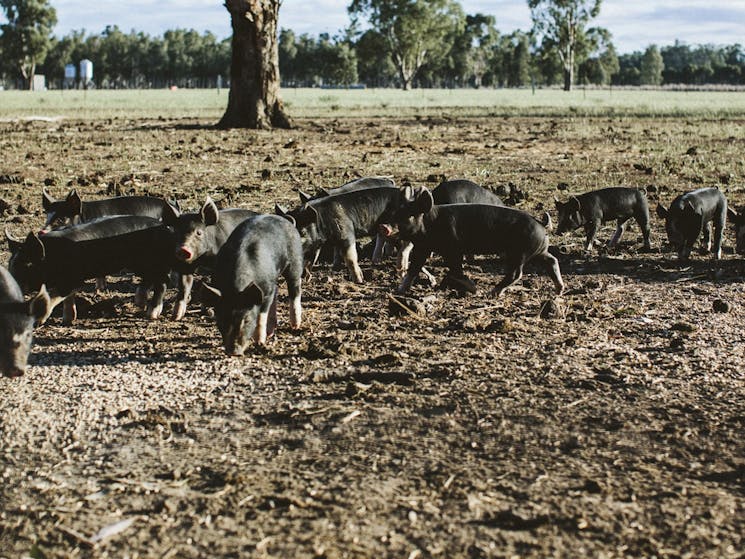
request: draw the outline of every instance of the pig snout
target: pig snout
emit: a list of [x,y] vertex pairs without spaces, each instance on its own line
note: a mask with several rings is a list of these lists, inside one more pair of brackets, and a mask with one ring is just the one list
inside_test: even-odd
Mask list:
[[395,233],[395,228],[388,224],[380,224],[378,228],[379,233],[385,237],[388,238],[392,237]]
[[190,260],[194,254],[185,246],[181,246],[176,249],[176,256],[179,260],[186,261]]

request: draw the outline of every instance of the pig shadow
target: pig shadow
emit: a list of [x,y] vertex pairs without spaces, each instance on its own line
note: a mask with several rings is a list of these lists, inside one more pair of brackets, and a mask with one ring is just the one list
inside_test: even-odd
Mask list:
[[707,257],[695,257],[683,262],[672,256],[653,257],[647,256],[619,256],[615,257],[595,256],[586,258],[570,255],[559,259],[563,275],[611,275],[627,277],[643,283],[670,283],[684,281],[713,281],[719,283],[741,283],[745,274],[745,261],[738,259],[713,260]]
[[[133,363],[146,364],[182,362],[191,362],[195,360],[194,355],[186,353],[164,355],[157,353],[142,355],[134,355],[118,352],[114,353],[103,350],[92,349],[80,350],[73,349],[69,350],[61,350],[42,353],[31,353],[28,360],[29,365],[39,367],[72,366],[104,365],[111,366]],[[42,344],[35,340],[35,344],[42,345],[53,345],[54,340],[47,344]],[[207,355],[199,360],[209,360]]]

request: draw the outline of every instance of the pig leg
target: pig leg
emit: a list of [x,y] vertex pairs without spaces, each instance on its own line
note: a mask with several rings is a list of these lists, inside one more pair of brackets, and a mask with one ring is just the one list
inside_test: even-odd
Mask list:
[[415,246],[412,253],[412,259],[407,271],[401,283],[397,289],[396,292],[400,294],[405,294],[409,289],[414,279],[417,277],[430,253],[429,249],[418,249]]
[[547,252],[539,256],[545,261],[548,266],[549,275],[555,286],[557,296],[562,294],[565,286],[562,278],[558,260],[554,256]]
[[180,274],[178,295],[172,313],[172,320],[179,320],[185,316],[187,305],[190,300],[194,277],[193,274]]
[[448,268],[448,276],[456,278],[464,278],[463,267],[463,254],[459,253],[455,253],[451,254],[443,255],[445,263]]
[[100,278],[96,278],[96,292],[101,293],[106,291],[107,287],[106,277],[98,277]]
[[63,314],[62,325],[70,325],[74,322],[77,317],[77,311],[75,301],[75,292],[72,292],[64,299],[63,304]]
[[702,228],[702,241],[700,249],[700,253],[703,255],[708,254],[711,250],[712,243],[711,240],[711,223],[705,223]]
[[586,238],[585,252],[591,251],[595,237],[602,223],[598,220],[594,220],[592,221],[588,221],[585,226]]
[[345,262],[353,278],[356,283],[364,283],[364,278],[361,269],[358,264],[358,259],[356,247],[356,244],[353,239],[350,244],[344,248],[344,256]]
[[508,270],[506,275],[492,291],[492,296],[498,297],[503,293],[506,288],[520,280],[522,278],[523,272],[524,261],[521,257],[519,260],[508,263]]
[[154,287],[154,292],[147,310],[147,317],[152,320],[156,319],[161,315],[163,308],[163,301],[166,289],[167,279],[165,278],[161,278],[153,283]]
[[714,226],[714,245],[713,250],[714,258],[718,260],[721,259],[721,248],[725,225],[726,215],[726,209],[715,217]]
[[38,320],[38,325],[41,325],[45,323],[51,315],[55,307],[60,303],[66,300],[67,297],[57,295],[51,296],[50,294],[50,304],[46,315]]
[[284,276],[287,283],[288,293],[290,301],[290,322],[291,328],[296,329],[300,328],[302,315],[301,300],[301,276],[299,272],[288,267],[288,269]]
[[134,304],[139,308],[145,308],[146,304],[148,289],[147,285],[142,281],[137,287],[135,292],[134,299]]
[[382,261],[383,249],[385,242],[385,238],[379,233],[376,237],[375,245],[372,257],[372,264],[378,264]]
[[623,220],[619,219],[617,222],[617,226],[616,230],[614,234],[611,238],[608,243],[608,247],[615,247],[620,240],[625,230],[625,225],[627,220]]
[[[334,254],[332,266],[332,270],[337,271],[342,270],[342,255],[341,251],[338,247],[334,247]],[[319,252],[320,254],[320,249]]]
[[431,286],[434,287],[437,283],[436,279],[432,273],[428,271],[425,267],[421,267],[421,272],[425,277]]
[[270,310],[274,302],[275,296],[270,297],[265,297],[258,314],[256,327],[253,336],[255,343],[260,346],[265,346],[267,338],[267,328]]
[[689,240],[684,240],[678,251],[678,258],[681,260],[687,260],[690,256],[693,246],[692,242],[688,241]]
[[272,303],[269,309],[267,320],[267,332],[266,334],[267,338],[271,338],[274,334],[276,330],[278,322],[277,317],[277,287],[275,286],[274,294],[272,298]]
[[410,254],[413,248],[413,243],[409,242],[402,246],[401,246],[399,251],[397,265],[397,269],[400,274],[404,275],[409,267],[409,262]]
[[651,230],[649,214],[646,203],[643,208],[637,211],[635,215],[635,219],[641,230],[644,242],[644,250],[648,251],[651,250],[650,236]]

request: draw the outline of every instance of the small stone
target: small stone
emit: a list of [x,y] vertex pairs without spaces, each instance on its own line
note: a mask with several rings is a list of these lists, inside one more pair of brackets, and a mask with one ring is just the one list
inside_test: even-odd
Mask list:
[[685,322],[681,321],[673,324],[671,327],[672,330],[681,332],[686,333],[691,333],[696,331],[697,327],[695,325]]
[[540,312],[539,316],[543,319],[549,319],[558,317],[559,313],[558,306],[555,301],[551,300],[547,300],[542,303]]
[[731,310],[731,306],[728,302],[721,299],[715,299],[712,304],[713,311],[719,313],[726,313]]
[[685,343],[683,338],[678,336],[671,338],[669,345],[671,349],[683,349]]

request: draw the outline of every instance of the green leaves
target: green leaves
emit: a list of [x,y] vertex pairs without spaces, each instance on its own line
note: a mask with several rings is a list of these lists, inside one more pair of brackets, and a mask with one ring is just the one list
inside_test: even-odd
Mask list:
[[36,65],[43,61],[52,43],[51,32],[57,21],[55,9],[48,4],[47,0],[0,0],[0,5],[8,21],[0,27],[2,47],[2,52],[18,69],[23,77],[30,82],[35,72]]

